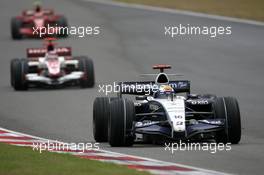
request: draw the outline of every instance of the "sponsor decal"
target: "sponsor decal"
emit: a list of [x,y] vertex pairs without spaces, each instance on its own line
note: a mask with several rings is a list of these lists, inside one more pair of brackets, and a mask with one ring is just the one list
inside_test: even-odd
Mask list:
[[209,101],[207,100],[187,100],[187,102],[191,103],[193,105],[208,105],[209,103]]
[[[30,54],[34,54],[45,53],[47,52],[47,49],[43,48],[39,49],[28,49],[28,53]],[[70,52],[70,49],[65,47],[66,48],[55,48],[55,51],[58,52],[62,53],[63,52]]]

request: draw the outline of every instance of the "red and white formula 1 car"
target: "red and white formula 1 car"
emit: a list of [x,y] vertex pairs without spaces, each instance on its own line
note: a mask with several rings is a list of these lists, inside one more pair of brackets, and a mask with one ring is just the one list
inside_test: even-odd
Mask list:
[[[41,5],[36,5],[34,10],[24,10],[20,16],[13,17],[11,20],[11,34],[13,39],[21,39],[24,37],[32,37],[37,38],[41,36],[41,37],[45,37],[49,35],[61,37],[66,37],[69,35],[68,34],[64,29],[68,27],[68,24],[66,19],[63,15],[54,14],[54,11],[50,9],[42,9]],[[40,35],[41,32],[44,35]],[[53,31],[48,31],[48,30],[52,30]]]
[[11,76],[11,83],[12,87],[16,90],[27,90],[28,87],[45,86],[60,87],[66,85],[79,85],[83,88],[93,87],[95,79],[94,76],[94,72],[93,61],[87,57],[83,56],[75,57],[71,56],[71,47],[55,47],[55,43],[52,42],[53,38],[48,38],[50,39],[46,39],[45,48],[27,48],[27,59],[24,58],[20,59],[15,58],[11,60],[10,68]]

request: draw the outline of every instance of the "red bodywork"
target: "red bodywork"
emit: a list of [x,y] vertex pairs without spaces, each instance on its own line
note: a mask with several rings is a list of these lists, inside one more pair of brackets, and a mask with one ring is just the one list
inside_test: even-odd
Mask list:
[[160,69],[160,72],[164,72],[164,69],[171,69],[171,65],[163,64],[157,64],[153,66],[153,69]]
[[20,29],[20,33],[23,35],[30,37],[39,37],[39,35],[32,33],[34,32],[33,27],[36,28],[47,27],[48,23],[50,26],[54,26],[55,30],[58,30],[58,27],[56,27],[55,28],[57,20],[63,16],[61,15],[54,14],[54,11],[50,9],[42,9],[41,11],[37,12],[33,10],[25,10],[23,11],[21,16],[16,16],[16,18],[22,22],[22,26]]

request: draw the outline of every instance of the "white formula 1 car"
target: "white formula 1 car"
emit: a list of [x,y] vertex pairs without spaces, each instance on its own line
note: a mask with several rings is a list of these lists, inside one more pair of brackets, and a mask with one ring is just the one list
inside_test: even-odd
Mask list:
[[44,48],[31,48],[27,49],[27,59],[23,58],[19,59],[16,58],[11,60],[10,68],[11,78],[11,86],[16,90],[26,90],[30,87],[43,86],[59,87],[67,85],[80,85],[82,88],[93,87],[95,79],[94,76],[94,72],[93,61],[85,56],[73,57],[71,54],[71,47],[55,47],[55,43],[51,42],[55,39],[48,38]]

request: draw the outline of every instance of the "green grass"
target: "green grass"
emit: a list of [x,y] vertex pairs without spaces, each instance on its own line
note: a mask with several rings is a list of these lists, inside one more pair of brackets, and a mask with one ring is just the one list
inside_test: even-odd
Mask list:
[[114,164],[110,163],[105,163],[97,161],[79,158],[68,154],[61,154],[57,153],[45,152],[40,153],[32,150],[32,148],[27,147],[20,147],[8,145],[0,143],[0,175],[89,175],[145,175],[149,173],[129,169],[124,166]]
[[176,9],[193,11],[198,12],[227,16],[240,18],[251,19],[255,20],[264,21],[264,0],[115,0],[118,1],[130,3],[135,3],[147,5],[163,7]]

